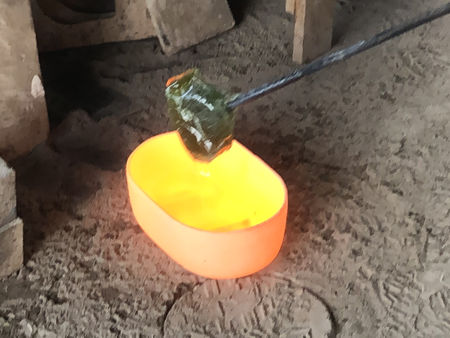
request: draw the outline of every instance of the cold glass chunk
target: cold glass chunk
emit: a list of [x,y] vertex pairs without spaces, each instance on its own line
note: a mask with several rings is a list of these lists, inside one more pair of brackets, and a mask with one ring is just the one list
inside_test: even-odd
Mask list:
[[232,99],[231,95],[222,92],[199,78],[198,70],[194,69],[188,71],[169,80],[168,85],[165,92],[168,104],[168,114],[172,128],[178,130],[184,144],[196,160],[209,162],[222,152],[230,148],[233,138],[233,133],[235,121],[235,113],[227,107],[227,103]]

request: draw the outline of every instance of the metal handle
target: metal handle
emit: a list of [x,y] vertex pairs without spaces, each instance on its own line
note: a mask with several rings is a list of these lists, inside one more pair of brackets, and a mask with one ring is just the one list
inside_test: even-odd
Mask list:
[[230,109],[234,109],[238,106],[270,93],[296,81],[306,76],[314,73],[330,65],[346,59],[352,56],[374,47],[386,41],[396,37],[417,27],[432,21],[450,13],[450,3],[439,8],[428,12],[423,16],[419,17],[411,21],[384,31],[376,35],[372,38],[368,40],[363,40],[347,48],[333,52],[316,60],[305,66],[278,80],[267,83],[246,93],[241,94],[227,104]]

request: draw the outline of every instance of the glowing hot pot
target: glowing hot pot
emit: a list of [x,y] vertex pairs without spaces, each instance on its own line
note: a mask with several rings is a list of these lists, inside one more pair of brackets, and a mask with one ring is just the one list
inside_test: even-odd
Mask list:
[[287,213],[287,189],[281,177],[259,158],[238,142],[234,140],[231,148],[208,164],[202,163],[194,160],[184,146],[177,132],[171,132],[151,138],[139,146],[129,157],[126,170],[131,205],[137,221],[148,236],[174,260],[186,269],[201,276],[219,279],[242,277],[257,272],[270,264],[279,252],[284,237]]

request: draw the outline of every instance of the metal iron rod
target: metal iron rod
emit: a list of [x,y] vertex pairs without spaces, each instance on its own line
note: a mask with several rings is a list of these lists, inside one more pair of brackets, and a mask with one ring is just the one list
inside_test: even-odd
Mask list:
[[246,93],[241,94],[227,104],[230,109],[234,109],[238,106],[270,93],[296,81],[306,76],[314,73],[330,65],[341,61],[381,44],[386,41],[394,38],[402,34],[441,17],[450,13],[450,3],[447,4],[437,9],[429,11],[425,15],[408,22],[379,33],[369,40],[363,40],[347,48],[333,52],[320,58],[282,78],[272,82],[267,83]]

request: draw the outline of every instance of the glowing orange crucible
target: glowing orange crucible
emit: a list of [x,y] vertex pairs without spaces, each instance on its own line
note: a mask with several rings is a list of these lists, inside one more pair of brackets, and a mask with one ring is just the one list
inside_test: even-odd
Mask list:
[[259,158],[238,142],[234,140],[231,148],[208,164],[195,161],[183,144],[177,132],[171,132],[151,138],[139,146],[129,157],[126,170],[131,205],[137,221],[148,236],[173,259],[186,269],[196,274],[215,279],[236,278],[252,274],[269,265],[278,254],[284,237],[287,213],[287,189],[281,177]]

